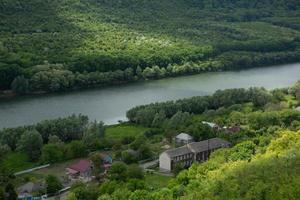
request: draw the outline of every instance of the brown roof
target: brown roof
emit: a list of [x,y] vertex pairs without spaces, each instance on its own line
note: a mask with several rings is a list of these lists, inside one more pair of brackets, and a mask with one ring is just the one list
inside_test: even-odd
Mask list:
[[196,152],[201,152],[209,150],[214,149],[225,147],[229,147],[230,145],[230,143],[222,139],[218,138],[213,138],[211,139],[198,142],[194,142],[189,144],[188,145],[191,150],[191,151]]

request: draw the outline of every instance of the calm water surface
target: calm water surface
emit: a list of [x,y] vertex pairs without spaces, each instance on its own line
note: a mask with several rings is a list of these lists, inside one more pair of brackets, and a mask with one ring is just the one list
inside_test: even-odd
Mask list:
[[17,98],[0,103],[0,128],[32,124],[45,119],[51,119],[70,115],[74,113],[88,115],[91,120],[101,120],[109,124],[115,123],[119,120],[125,120],[126,111],[134,106],[154,102],[179,99],[187,97],[211,94],[217,89],[234,88],[247,88],[253,86],[261,86],[270,89],[289,86],[300,79],[300,63],[263,68],[257,68],[234,72],[227,72],[207,73],[198,75],[172,78],[141,83],[137,83],[120,86],[89,90],[60,94]]

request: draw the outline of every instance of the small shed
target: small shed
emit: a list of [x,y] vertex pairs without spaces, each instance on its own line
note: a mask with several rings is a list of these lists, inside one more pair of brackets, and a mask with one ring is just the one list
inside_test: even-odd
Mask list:
[[102,153],[101,155],[100,153],[100,158],[103,162],[105,164],[112,164],[113,163],[113,159],[112,156],[111,156],[107,154]]
[[186,133],[181,133],[175,137],[175,141],[176,145],[184,145],[190,143],[194,141],[193,137]]

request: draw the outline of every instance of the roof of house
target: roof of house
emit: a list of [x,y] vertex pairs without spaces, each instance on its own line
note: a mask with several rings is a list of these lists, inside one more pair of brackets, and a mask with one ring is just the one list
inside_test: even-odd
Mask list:
[[203,121],[202,120],[202,124],[204,124],[210,126],[212,128],[214,128],[218,126],[217,124],[211,122]]
[[180,155],[184,155],[190,153],[192,153],[190,149],[185,145],[186,146],[184,146],[177,148],[171,149],[164,152],[165,153],[170,157],[178,156]]
[[183,155],[191,153],[196,153],[205,151],[209,150],[214,149],[225,147],[229,147],[230,145],[230,143],[222,139],[218,138],[213,138],[208,140],[197,142],[193,142],[181,147],[168,150],[165,151],[164,153],[165,153],[171,158],[177,156]]
[[190,151],[197,152],[201,152],[213,149],[219,148],[226,147],[230,146],[230,143],[222,139],[218,138],[213,138],[211,139],[198,142],[195,142],[188,144],[188,147],[192,150]]
[[188,141],[189,140],[193,140],[193,137],[186,133],[180,133],[180,134],[176,136],[176,139],[184,140]]
[[43,187],[44,187],[42,183],[37,183],[29,182],[17,188],[17,193],[20,195],[29,193],[29,194],[37,191],[43,189]]
[[91,166],[91,161],[87,160],[80,160],[79,162],[67,168],[70,169],[72,169],[68,171],[75,173],[76,172],[82,172],[80,173],[90,170]]
[[101,153],[100,155],[100,159],[106,163],[112,163],[113,161],[112,156],[111,156],[107,154]]

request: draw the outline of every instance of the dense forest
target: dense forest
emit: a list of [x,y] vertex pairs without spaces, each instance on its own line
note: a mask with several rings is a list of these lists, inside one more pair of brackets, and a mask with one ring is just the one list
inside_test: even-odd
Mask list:
[[[76,158],[89,158],[94,164],[95,181],[89,184],[77,183],[72,186],[68,194],[67,200],[130,200],[213,199],[257,199],[262,200],[285,199],[298,200],[300,195],[299,187],[300,137],[300,113],[299,109],[300,101],[300,81],[290,88],[277,89],[270,91],[260,88],[238,89],[230,89],[217,91],[211,96],[195,97],[174,101],[138,106],[129,110],[127,114],[130,122],[107,126],[100,122],[92,122],[84,115],[74,115],[69,117],[42,121],[34,125],[0,130],[0,198],[7,196],[14,200],[15,188],[29,180],[43,179],[49,184],[57,181],[55,177],[30,174],[23,176],[15,176],[14,172],[43,164],[56,164],[63,163]],[[156,176],[154,183],[148,179],[150,175],[143,171],[138,165],[140,161],[151,159],[163,151],[162,144],[171,144],[172,138],[181,132],[189,133],[196,141],[200,141],[216,137],[222,138],[232,143],[232,148],[216,150],[207,162],[201,163],[196,162],[188,169],[177,165],[173,171],[176,176],[163,185],[161,177]],[[112,154],[114,161],[106,177],[100,176],[104,169],[100,167],[98,154],[107,151]],[[227,129],[215,129],[202,123],[204,121],[214,122],[221,127],[239,127],[238,131],[231,132]],[[48,190],[39,190],[37,194],[48,194]],[[132,130],[139,130],[133,134]]]
[[51,92],[121,83],[142,80],[221,70],[238,69],[299,61],[300,55],[300,16],[299,12],[300,4],[297,0],[254,1],[238,0],[155,0],[151,1],[141,0],[63,0],[59,1],[25,0],[0,0],[0,90],[12,90],[18,93]]

